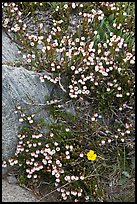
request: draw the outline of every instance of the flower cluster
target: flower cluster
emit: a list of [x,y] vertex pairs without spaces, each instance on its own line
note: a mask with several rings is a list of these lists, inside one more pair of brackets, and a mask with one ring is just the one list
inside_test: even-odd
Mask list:
[[[24,121],[24,125],[18,134],[18,142],[15,154],[15,156],[11,158],[7,161],[3,161],[3,167],[7,167],[7,165],[14,166],[18,166],[26,179],[32,179],[36,181],[43,176],[47,175],[51,175],[54,182],[54,186],[57,187],[57,191],[61,193],[61,199],[66,200],[71,199],[76,201],[83,200],[87,199],[88,194],[83,189],[82,185],[79,186],[79,181],[86,183],[86,175],[85,168],[89,166],[88,160],[86,157],[86,151],[83,149],[86,147],[78,148],[76,147],[81,145],[81,142],[76,138],[74,136],[74,127],[69,128],[63,125],[63,121],[60,121],[60,128],[56,128],[56,122],[49,126],[49,132],[45,133],[41,133],[41,129],[36,129],[35,126],[39,122],[31,123],[27,123],[34,118],[35,114],[29,116],[25,113],[26,112],[22,113],[22,107],[17,105],[16,111]],[[66,138],[66,141],[73,137],[75,138],[73,142],[68,141],[68,143],[64,143],[64,134]],[[90,155],[90,160],[95,160],[96,155]],[[84,163],[84,168],[78,163],[82,160]],[[68,115],[65,116],[68,118]]]

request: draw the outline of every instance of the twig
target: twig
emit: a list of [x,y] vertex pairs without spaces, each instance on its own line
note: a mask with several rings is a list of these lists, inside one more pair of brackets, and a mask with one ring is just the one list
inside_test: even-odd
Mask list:
[[62,101],[62,99],[59,100],[55,102],[49,103],[44,103],[46,104],[40,103],[36,103],[38,104],[31,102],[33,103],[30,103],[23,99],[21,99],[22,101],[28,105],[37,106],[48,106],[49,105],[58,103]]
[[[55,192],[59,189],[66,186],[71,183],[75,181],[70,181],[72,182],[69,182],[63,185],[62,186],[57,188],[44,196],[35,202],[38,202],[42,200],[44,198]],[[94,175],[93,173],[98,167],[95,169],[94,170],[92,173],[92,174],[91,174],[84,178],[84,180],[90,177],[96,176]]]
[[43,182],[40,182],[38,186],[35,188],[39,188],[41,184],[44,184],[42,183],[46,184],[50,184],[51,183],[47,182],[41,181]]
[[115,112],[113,109],[110,110],[116,115],[119,120],[123,125],[124,127],[125,125],[124,124],[119,117]]
[[61,89],[65,92],[67,92],[62,85],[60,81],[61,77],[60,78],[60,73],[58,78],[59,80],[59,85]]
[[62,186],[57,188],[44,196],[35,202],[38,202],[42,200],[44,198],[53,193],[57,191],[57,189],[64,187],[70,183],[72,182],[69,182],[67,183]]

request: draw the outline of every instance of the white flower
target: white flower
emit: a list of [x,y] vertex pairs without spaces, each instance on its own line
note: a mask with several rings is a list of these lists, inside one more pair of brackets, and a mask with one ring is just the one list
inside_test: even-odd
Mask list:
[[124,11],[123,16],[126,16],[128,14],[125,12]]
[[74,3],[72,3],[72,8],[75,9],[76,8],[76,4]]
[[21,117],[24,117],[26,115],[23,113],[22,112]]
[[89,196],[87,196],[86,195],[85,200],[89,200]]
[[79,156],[81,157],[84,157],[84,154],[82,153],[81,152]]
[[60,151],[60,147],[58,147],[57,146],[56,151]]
[[31,61],[31,59],[27,59],[27,62],[30,63]]
[[70,159],[70,155],[68,155],[67,154],[66,159]]
[[35,147],[38,145],[35,143],[32,145]]
[[98,82],[95,82],[96,87],[98,84]]
[[23,122],[24,121],[23,118],[19,118],[19,122]]
[[94,31],[95,36],[97,33],[97,31]]
[[37,178],[37,177],[36,173],[33,177],[33,178]]
[[77,192],[75,191],[71,191],[71,194],[75,196],[77,195]]
[[40,23],[39,26],[41,30],[43,27],[43,23]]
[[75,74],[78,74],[80,72],[77,70],[75,70]]
[[55,135],[52,133],[50,133],[50,137],[53,137]]
[[68,4],[65,4],[64,7],[66,10],[68,8]]
[[69,147],[71,151],[73,148],[73,146],[71,145]]
[[34,42],[31,42],[30,45],[33,46],[34,46]]
[[77,196],[78,195],[79,198],[82,194],[81,192],[78,192]]
[[66,191],[66,195],[70,195],[70,191]]
[[33,122],[33,120],[29,120],[29,123],[32,124]]
[[56,171],[54,169],[52,172],[52,175],[55,175]]
[[84,176],[80,176],[80,179],[83,180],[84,180]]
[[56,146],[58,146],[58,143],[56,142],[53,144]]
[[48,163],[51,164],[52,162],[52,160],[48,160]]
[[63,193],[64,191],[65,193],[65,189],[63,187],[60,191]]
[[75,180],[79,180],[79,177],[77,176],[75,176]]
[[96,113],[95,112],[94,117],[98,117],[98,113]]
[[56,164],[60,164],[60,161],[58,160],[56,160]]
[[71,177],[72,182],[74,179],[75,181],[75,176],[74,175],[72,176]]
[[59,172],[58,174],[57,172],[55,175],[56,178],[59,178],[60,176]]
[[32,58],[35,59],[35,54],[32,54]]
[[46,50],[50,50],[51,49],[50,46],[45,47],[48,49]]
[[124,138],[122,138],[121,141],[124,142]]
[[28,120],[31,120],[31,117],[27,117]]
[[116,140],[118,137],[118,135],[115,135]]
[[71,66],[71,70],[75,70],[75,66]]
[[122,111],[122,107],[120,107],[119,110]]
[[26,172],[29,173],[31,171],[28,169],[26,169]]
[[18,162],[18,160],[16,160],[15,159],[14,164],[17,164]]
[[70,176],[65,176],[65,178],[63,178],[67,181],[70,181]]
[[39,78],[41,82],[44,82],[45,81],[42,75],[40,78]]
[[80,4],[80,7],[83,7],[83,4]]
[[42,161],[44,165],[47,165],[47,161],[48,160],[44,159]]
[[64,146],[67,148],[65,149],[69,149],[69,145]]
[[83,40],[84,42],[85,38],[84,36],[80,38],[82,39],[80,40]]
[[94,121],[95,121],[95,117],[92,117],[91,120]]
[[108,143],[111,143],[111,139],[108,139]]
[[107,91],[110,91],[110,88],[107,88]]
[[113,27],[116,27],[116,23],[113,23]]
[[56,68],[52,67],[51,71],[55,71],[55,69]]
[[69,155],[69,151],[66,151],[65,154],[68,155]]
[[130,60],[130,64],[135,64],[135,62],[132,58],[132,60]]
[[27,174],[27,178],[31,178],[33,176],[29,174],[28,176]]
[[6,3],[4,3],[5,8],[7,6],[9,5]]
[[105,144],[105,140],[103,140],[101,142],[103,146]]
[[67,133],[68,132],[71,130],[68,128],[65,129]]
[[57,177],[56,182],[60,182],[60,178],[59,180]]
[[76,38],[75,41],[78,42],[79,42],[79,38]]
[[64,195],[63,200],[67,200],[67,196],[65,196]]
[[46,49],[46,47],[43,47],[42,50],[43,53],[45,53]]

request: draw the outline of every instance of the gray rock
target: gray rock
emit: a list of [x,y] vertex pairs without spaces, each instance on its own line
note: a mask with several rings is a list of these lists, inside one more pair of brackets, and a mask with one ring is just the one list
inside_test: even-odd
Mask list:
[[[28,101],[28,98],[32,99],[37,104],[42,104],[46,102],[44,98],[46,96],[50,97],[50,95],[52,92],[53,87],[52,83],[41,83],[39,79],[39,74],[32,71],[27,70],[22,67],[18,68],[5,65],[3,65],[2,68],[2,158],[3,160],[7,159],[13,155],[15,151],[18,138],[17,139],[17,134],[19,130],[19,128],[22,124],[19,121],[19,119],[17,115],[14,111],[15,111],[15,107],[20,104],[20,100],[24,100]],[[48,123],[48,116],[44,110],[43,109],[44,113],[42,111],[37,115],[43,117]],[[36,108],[35,106],[30,106],[30,110],[33,112]],[[6,174],[6,169],[3,169],[3,173],[5,172]],[[24,101],[23,105],[27,105]]]
[[19,59],[18,48],[16,43],[12,42],[10,38],[8,37],[11,36],[10,32],[9,35],[9,36],[2,30],[2,61],[3,63],[8,62],[13,62]]
[[10,184],[5,180],[3,178],[2,183],[2,202],[37,202],[37,199],[33,196],[35,195],[32,195],[30,191],[27,190],[22,188],[16,184]]
[[8,183],[11,184],[16,184],[18,182],[16,177],[14,176],[16,175],[9,175],[11,176],[7,176]]

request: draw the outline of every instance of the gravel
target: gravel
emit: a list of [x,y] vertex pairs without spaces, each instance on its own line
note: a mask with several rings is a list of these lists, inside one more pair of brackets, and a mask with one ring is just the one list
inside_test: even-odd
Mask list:
[[33,196],[31,192],[25,189],[24,189],[17,184],[13,183],[9,183],[6,179],[2,179],[2,202],[35,202],[37,201],[35,197]]

